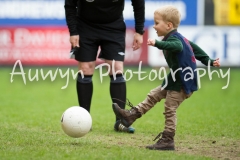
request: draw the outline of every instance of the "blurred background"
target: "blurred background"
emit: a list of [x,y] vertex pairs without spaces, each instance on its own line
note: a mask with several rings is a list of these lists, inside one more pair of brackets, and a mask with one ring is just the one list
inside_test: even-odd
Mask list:
[[[175,6],[180,10],[182,17],[181,24],[179,30],[185,37],[194,42],[204,49],[211,58],[220,58],[222,66],[231,67],[240,67],[240,0],[146,0],[146,16],[144,42],[142,48],[136,51],[132,52],[132,40],[134,32],[134,20],[131,2],[130,0],[126,0],[125,7],[124,16],[127,27],[126,42],[126,57],[125,61],[127,65],[138,65],[141,60],[143,65],[155,67],[161,66],[165,66],[166,64],[161,51],[153,47],[149,47],[145,44],[148,38],[158,38],[152,27],[154,22],[153,15],[154,10],[160,6],[170,4]],[[0,66],[12,66],[17,60],[21,60],[23,65],[52,66],[66,65],[69,66],[76,65],[76,61],[69,58],[70,45],[69,40],[69,34],[65,19],[64,4],[64,0],[0,0]]]

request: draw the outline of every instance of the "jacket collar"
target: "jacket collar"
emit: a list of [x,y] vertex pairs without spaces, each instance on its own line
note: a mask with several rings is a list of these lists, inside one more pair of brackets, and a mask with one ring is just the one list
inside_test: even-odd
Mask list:
[[177,32],[177,29],[175,29],[171,31],[165,36],[164,37],[162,40],[162,41],[166,41],[170,35],[171,35],[176,32]]

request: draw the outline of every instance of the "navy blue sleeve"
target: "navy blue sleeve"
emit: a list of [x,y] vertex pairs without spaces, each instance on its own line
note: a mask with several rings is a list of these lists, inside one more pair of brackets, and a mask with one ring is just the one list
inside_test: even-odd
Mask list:
[[77,26],[77,1],[79,0],[65,0],[65,6],[64,4],[65,12],[66,22],[71,36],[74,35],[78,35]]
[[144,29],[145,15],[145,1],[143,0],[132,0],[132,4],[134,13],[135,23],[135,29],[137,33],[142,34],[144,33]]

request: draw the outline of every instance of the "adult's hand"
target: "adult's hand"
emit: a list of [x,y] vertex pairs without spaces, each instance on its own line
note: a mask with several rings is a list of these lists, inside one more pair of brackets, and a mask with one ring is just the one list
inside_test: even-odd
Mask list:
[[143,42],[143,35],[139,34],[140,33],[135,33],[134,36],[133,43],[133,47],[132,45],[133,51],[134,51],[140,48]]
[[74,36],[70,36],[70,41],[72,48],[77,47],[81,47],[79,46],[79,42],[80,38],[79,35],[72,35]]

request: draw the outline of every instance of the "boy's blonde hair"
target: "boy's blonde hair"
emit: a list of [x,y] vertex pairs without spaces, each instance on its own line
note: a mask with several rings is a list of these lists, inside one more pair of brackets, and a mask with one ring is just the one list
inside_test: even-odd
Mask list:
[[174,28],[178,28],[179,25],[181,20],[181,15],[179,11],[176,7],[170,5],[166,5],[166,6],[161,7],[155,10],[154,14],[156,14],[160,15],[163,19],[163,20],[167,22],[171,22],[172,23]]

